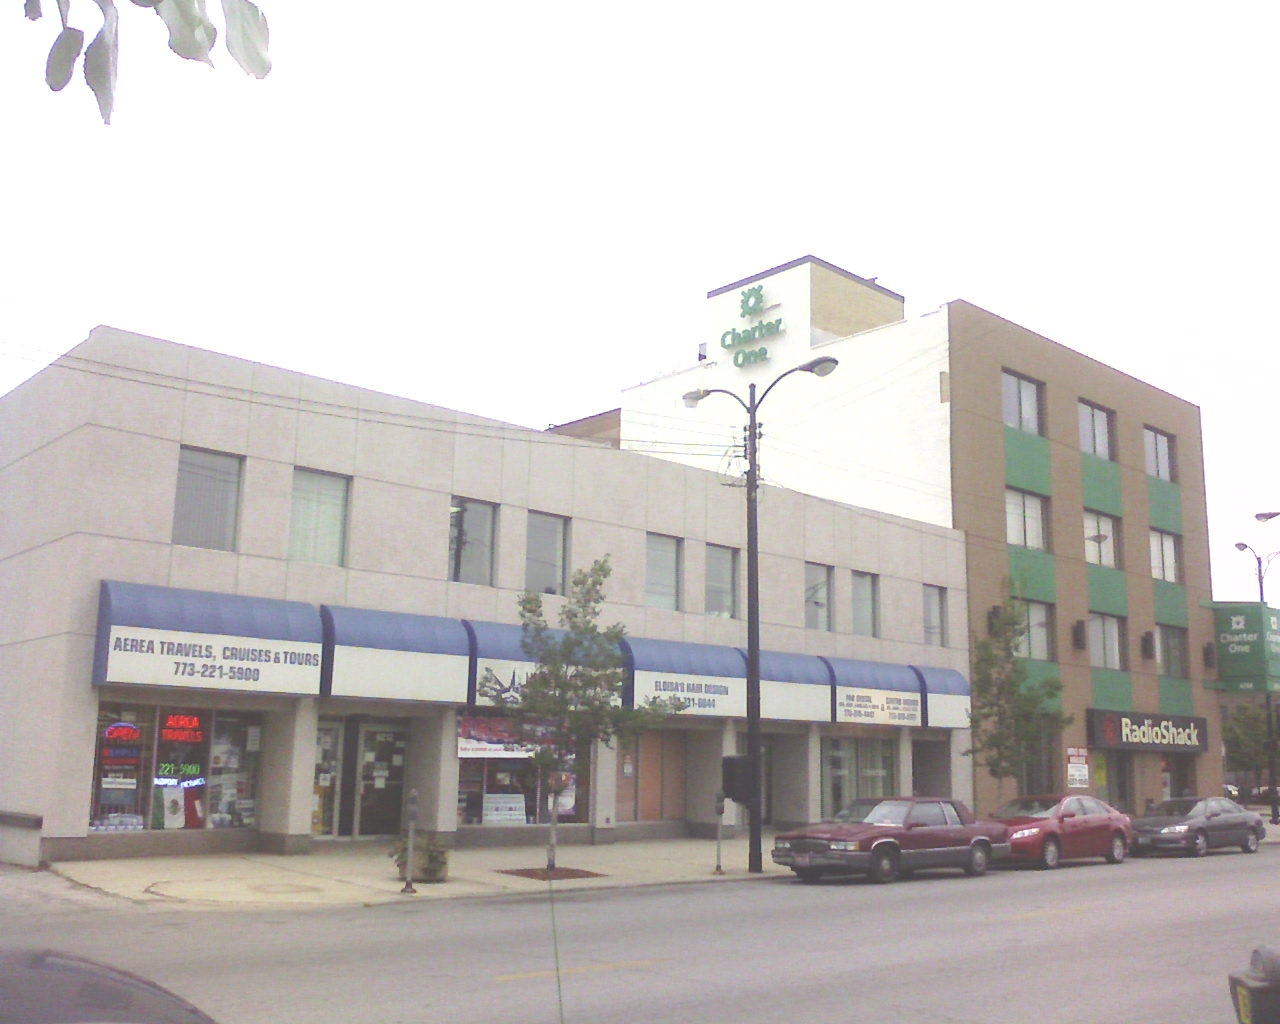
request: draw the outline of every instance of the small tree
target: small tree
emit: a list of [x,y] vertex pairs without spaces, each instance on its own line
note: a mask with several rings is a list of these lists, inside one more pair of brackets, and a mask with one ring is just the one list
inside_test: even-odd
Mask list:
[[[518,687],[505,684],[488,668],[479,683],[479,692],[505,711],[515,723],[521,743],[533,749],[532,763],[539,781],[538,792],[549,794],[554,807],[571,771],[578,767],[596,741],[609,745],[616,736],[652,727],[681,706],[675,703],[652,700],[640,708],[627,708],[622,705],[624,669],[619,643],[626,633],[621,623],[600,629],[598,621],[604,597],[604,585],[612,570],[606,557],[573,574],[569,596],[559,614],[560,630],[552,630],[545,620],[542,595],[526,592],[519,599],[523,650],[535,667]],[[555,868],[557,811],[550,814],[549,871]]]
[[1028,627],[1024,605],[1007,595],[1001,605],[991,611],[988,636],[974,639],[972,654],[972,684],[970,715],[971,747],[964,754],[974,757],[974,764],[984,767],[997,782],[997,803],[1002,803],[1004,779],[1025,780],[1032,761],[1042,753],[1045,737],[1058,734],[1072,720],[1056,708],[1062,685],[1058,680],[1027,681],[1026,665],[1020,653]]
[[1223,724],[1223,740],[1225,751],[1226,766],[1231,771],[1248,773],[1253,780],[1255,790],[1261,788],[1263,771],[1267,764],[1267,723],[1265,709],[1252,704],[1236,706]]

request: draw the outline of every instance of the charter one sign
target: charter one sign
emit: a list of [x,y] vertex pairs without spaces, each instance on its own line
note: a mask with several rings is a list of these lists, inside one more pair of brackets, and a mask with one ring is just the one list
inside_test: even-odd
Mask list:
[[1260,603],[1215,603],[1211,605],[1214,611],[1216,649],[1219,680],[1222,689],[1244,692],[1280,690],[1280,613]]

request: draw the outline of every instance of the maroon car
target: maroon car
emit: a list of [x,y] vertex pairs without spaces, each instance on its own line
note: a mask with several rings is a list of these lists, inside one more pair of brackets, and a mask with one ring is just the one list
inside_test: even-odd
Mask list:
[[1101,857],[1114,864],[1122,862],[1131,845],[1133,833],[1129,816],[1097,798],[1084,794],[1020,796],[1002,806],[992,817],[1011,828],[1012,861],[1037,864],[1047,869],[1055,868],[1062,860]]
[[867,874],[873,881],[885,883],[913,870],[940,867],[960,868],[973,877],[984,874],[991,861],[1009,855],[1009,829],[998,823],[977,820],[963,803],[948,798],[898,797],[857,799],[831,820],[778,834],[772,852],[773,862],[790,868],[803,883],[815,883],[825,875]]

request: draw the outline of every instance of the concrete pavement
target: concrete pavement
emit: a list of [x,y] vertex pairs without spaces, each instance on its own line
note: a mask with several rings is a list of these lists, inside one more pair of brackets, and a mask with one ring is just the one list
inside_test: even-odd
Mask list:
[[[400,901],[546,893],[549,882],[513,872],[546,869],[546,846],[451,849],[448,880],[440,884],[414,883],[415,894],[403,894],[404,885],[389,854],[393,840],[317,842],[309,854],[289,856],[262,853],[201,855],[56,862],[49,871],[81,886],[140,904],[201,909],[281,906],[370,905]],[[716,840],[688,839],[630,841],[601,845],[570,845],[557,848],[557,869],[577,877],[557,877],[552,884],[556,892],[653,884],[737,881],[790,877],[790,872],[771,863],[772,837],[765,837],[762,874],[748,873],[748,839],[741,835],[721,843],[718,875]]]

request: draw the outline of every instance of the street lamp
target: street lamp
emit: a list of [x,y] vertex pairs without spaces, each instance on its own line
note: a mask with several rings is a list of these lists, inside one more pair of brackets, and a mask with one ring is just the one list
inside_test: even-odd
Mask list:
[[786,371],[773,380],[757,398],[755,382],[749,383],[747,400],[729,390],[716,388],[691,391],[682,396],[686,407],[692,408],[709,395],[724,394],[738,402],[748,414],[748,424],[745,436],[746,472],[747,546],[747,755],[753,795],[749,803],[749,850],[748,871],[755,874],[763,871],[762,844],[762,827],[760,691],[760,619],[759,594],[758,491],[759,478],[758,455],[758,409],[770,392],[781,380],[794,373],[807,372],[823,378],[837,367],[838,361],[831,357],[820,357]]
[[[1265,557],[1260,555],[1249,545],[1243,542],[1237,542],[1234,547],[1241,552],[1248,551],[1255,559],[1260,601],[1264,618],[1263,631],[1263,647],[1264,653],[1262,682],[1264,690],[1265,711],[1267,722],[1267,756],[1272,824],[1280,824],[1280,795],[1277,791],[1277,766],[1275,725],[1272,709],[1272,701],[1267,670],[1267,652],[1269,648],[1269,633],[1265,619],[1267,612],[1264,581],[1266,572],[1271,562],[1280,552],[1273,552]],[[1262,513],[1254,517],[1262,521],[1271,518],[1279,513]]]

